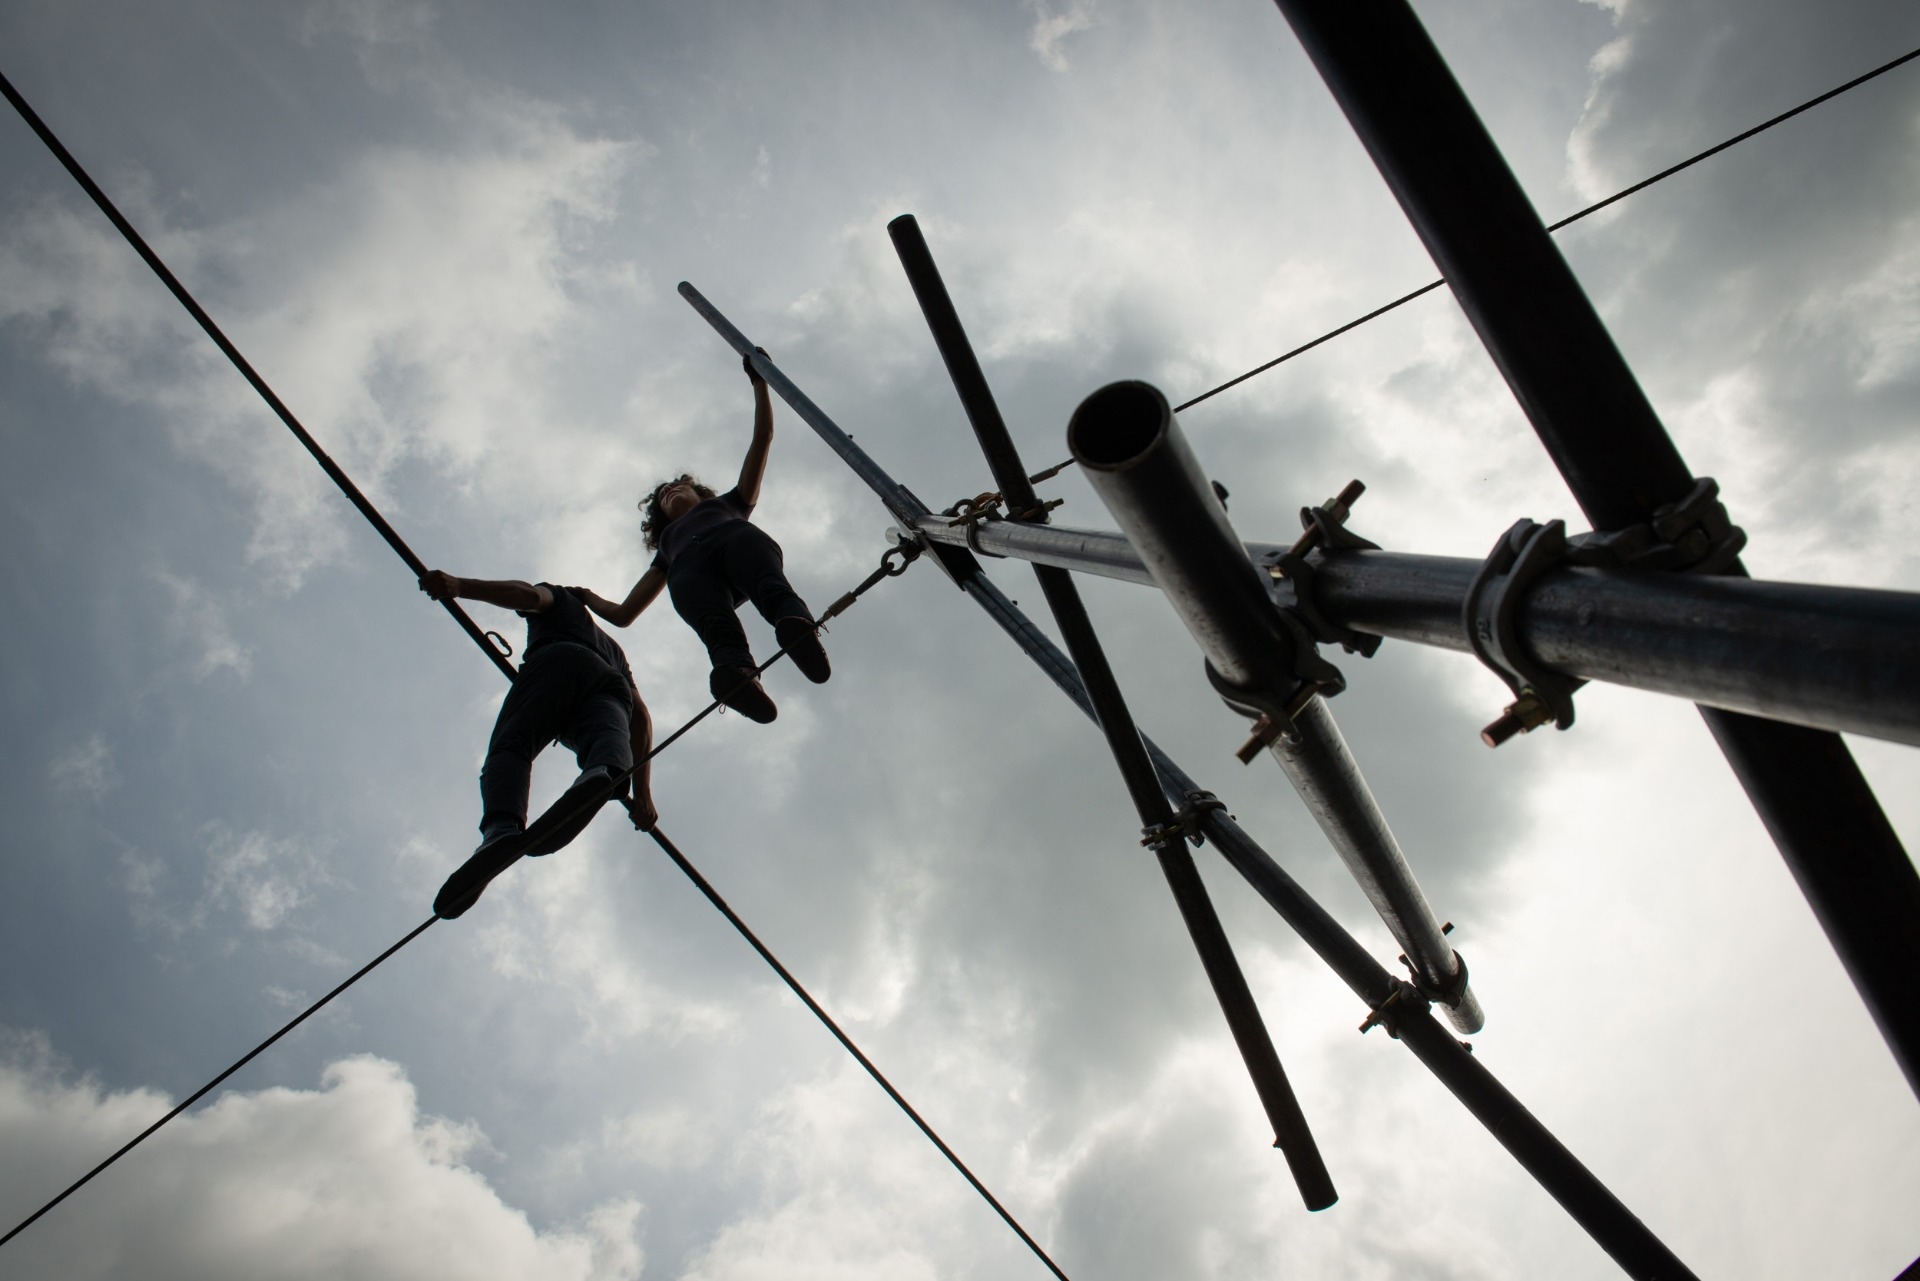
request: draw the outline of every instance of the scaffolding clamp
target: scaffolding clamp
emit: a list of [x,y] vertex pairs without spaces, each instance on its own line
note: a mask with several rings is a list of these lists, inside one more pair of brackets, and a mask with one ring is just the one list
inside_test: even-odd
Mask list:
[[1733,564],[1746,541],[1745,532],[1731,523],[1713,479],[1702,477],[1683,500],[1658,507],[1649,521],[1612,531],[1594,531],[1568,538],[1563,520],[1539,524],[1523,518],[1502,535],[1475,578],[1464,603],[1464,622],[1474,654],[1509,686],[1516,698],[1480,735],[1490,748],[1551,721],[1563,731],[1574,722],[1573,694],[1586,682],[1554,672],[1531,658],[1520,641],[1514,615],[1527,590],[1542,574],[1566,564],[1668,572],[1719,574]]
[[1381,637],[1341,626],[1326,618],[1317,606],[1313,566],[1307,554],[1316,548],[1343,550],[1378,549],[1378,545],[1354,533],[1346,524],[1353,504],[1365,492],[1365,485],[1357,478],[1322,506],[1301,508],[1302,534],[1286,552],[1267,555],[1262,562],[1268,578],[1276,585],[1276,594],[1284,592],[1287,597],[1278,602],[1284,615],[1296,620],[1316,643],[1340,644],[1347,652],[1370,658],[1380,645]]
[[1211,792],[1200,788],[1185,793],[1185,803],[1169,822],[1152,824],[1142,828],[1141,846],[1155,848],[1184,838],[1197,847],[1205,844],[1204,823],[1206,814],[1210,812],[1226,812],[1226,805]]
[[1650,521],[1611,531],[1594,531],[1569,538],[1566,559],[1570,564],[1708,574],[1720,573],[1732,565],[1747,541],[1745,531],[1733,524],[1718,496],[1717,481],[1701,476],[1683,500],[1656,508]]
[[1583,682],[1556,672],[1535,661],[1520,642],[1515,621],[1516,607],[1534,581],[1562,563],[1568,547],[1564,521],[1556,520],[1541,525],[1522,517],[1500,537],[1473,580],[1463,605],[1464,623],[1474,655],[1507,684],[1516,697],[1499,718],[1481,730],[1482,741],[1493,747],[1551,721],[1563,731],[1574,722],[1573,694]]
[[1372,1007],[1367,1017],[1360,1024],[1358,1029],[1363,1035],[1375,1026],[1382,1026],[1393,1039],[1399,1039],[1397,1016],[1403,1010],[1426,1006],[1428,999],[1417,987],[1406,981],[1395,977],[1390,979],[1392,990],[1380,1003]]
[[[1410,961],[1404,954],[1399,958],[1413,976],[1412,983],[1430,1002],[1456,1009],[1466,994],[1469,984],[1469,970],[1463,956],[1455,949],[1452,954],[1456,969],[1452,978],[1442,987],[1433,987],[1421,982],[1418,972]],[[1443,933],[1451,931],[1450,923],[1443,928]]]

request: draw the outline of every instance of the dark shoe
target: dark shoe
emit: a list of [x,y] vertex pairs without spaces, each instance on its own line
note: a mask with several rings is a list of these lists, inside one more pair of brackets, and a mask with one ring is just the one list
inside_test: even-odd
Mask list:
[[826,682],[831,674],[830,662],[818,635],[818,628],[812,620],[797,616],[780,619],[775,625],[776,638],[801,673],[812,683],[819,684]]
[[713,697],[725,706],[758,723],[770,723],[777,717],[777,708],[750,668],[725,667],[714,669],[710,676],[710,690]]
[[486,836],[469,859],[446,880],[434,901],[434,914],[443,919],[456,919],[473,906],[489,883],[523,854],[527,833],[518,829],[502,829]]
[[613,771],[605,766],[596,766],[583,771],[572,785],[529,827],[524,854],[530,857],[543,856],[563,848],[585,829],[600,809],[614,795]]

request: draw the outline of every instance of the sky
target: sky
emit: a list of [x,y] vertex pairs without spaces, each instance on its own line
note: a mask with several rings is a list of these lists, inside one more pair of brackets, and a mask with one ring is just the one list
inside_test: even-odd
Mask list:
[[[454,573],[627,588],[645,567],[634,500],[682,468],[726,482],[747,445],[753,401],[737,360],[674,292],[690,279],[883,464],[937,508],[990,484],[883,227],[916,213],[1028,462],[1057,462],[1072,407],[1108,380],[1144,377],[1178,402],[1429,280],[1434,268],[1277,12],[1257,0],[622,4],[22,0],[0,8],[0,66],[423,558]],[[14,1223],[420,920],[477,835],[477,767],[503,684],[13,117],[0,123],[0,563],[11,608],[0,685],[0,1219]],[[1400,1046],[1353,1030],[1366,1011],[1209,848],[1195,853],[1342,1198],[1304,1212],[1108,757],[1092,726],[932,567],[917,566],[832,625],[829,685],[774,670],[775,724],[712,717],[656,764],[662,826],[1073,1278],[1270,1277],[1486,1281],[1619,1276],[1607,1258]],[[562,854],[518,867],[0,1253],[0,1278],[1006,1278],[1045,1272],[656,849],[610,812]],[[1604,685],[1581,691],[1577,726],[1485,751],[1476,735],[1508,695],[1467,658],[1390,642],[1371,660],[1338,655],[1350,688],[1331,705],[1488,1010],[1476,1055],[1702,1277],[1888,1279],[1920,1254],[1920,1110],[1694,709]],[[1695,473],[1717,477],[1756,577],[1920,590],[1920,70],[1911,65],[1571,228],[1558,239]],[[1423,0],[1416,7],[1542,215],[1550,221],[1920,44],[1920,10],[1891,0]],[[1390,549],[1479,557],[1516,518],[1580,517],[1455,303],[1442,291],[1187,412],[1182,424],[1248,539],[1285,539],[1301,507],[1364,478],[1354,527]],[[1092,580],[1082,587],[1138,720],[1384,963],[1397,951],[1271,761],[1234,762],[1245,726],[1210,693],[1189,636],[1152,589]],[[783,406],[758,520],[817,609],[860,580],[885,548],[886,513]],[[663,605],[619,635],[661,727],[705,705],[705,655]],[[1920,841],[1920,766],[1911,747],[1850,742],[1905,841]],[[1064,525],[1113,527],[1071,471],[1046,486]],[[536,805],[572,778],[557,749],[536,767]],[[1029,570],[993,561],[993,581],[1036,608]],[[477,604],[475,618],[520,643],[516,619]]]

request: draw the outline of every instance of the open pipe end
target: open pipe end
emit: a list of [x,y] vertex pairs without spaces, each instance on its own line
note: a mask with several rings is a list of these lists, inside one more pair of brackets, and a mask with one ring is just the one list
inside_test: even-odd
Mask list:
[[1069,450],[1081,467],[1099,471],[1123,471],[1147,455],[1164,437],[1173,418],[1169,401],[1156,387],[1142,381],[1132,380],[1111,383],[1088,396],[1073,413],[1067,432]]

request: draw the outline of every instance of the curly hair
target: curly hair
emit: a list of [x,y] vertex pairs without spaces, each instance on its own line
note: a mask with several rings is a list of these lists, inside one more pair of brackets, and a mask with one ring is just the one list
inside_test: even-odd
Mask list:
[[690,486],[702,500],[716,497],[716,492],[702,483],[690,473],[684,473],[659,483],[637,506],[644,513],[642,531],[645,546],[649,551],[658,549],[660,536],[665,527],[671,522],[662,509],[661,496],[664,490],[675,484],[684,483]]

